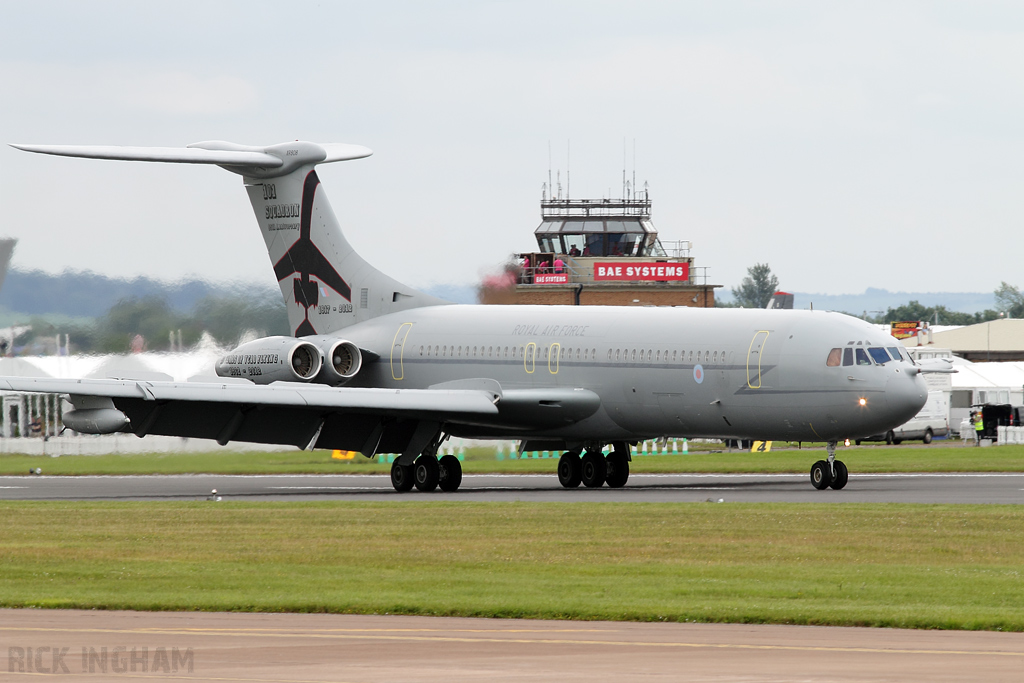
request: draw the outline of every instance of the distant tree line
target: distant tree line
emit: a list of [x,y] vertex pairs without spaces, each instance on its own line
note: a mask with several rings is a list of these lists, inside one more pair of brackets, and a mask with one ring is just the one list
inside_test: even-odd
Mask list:
[[[971,325],[1003,317],[1024,318],[1024,292],[1019,288],[1003,281],[995,291],[996,308],[973,313],[948,310],[944,305],[926,306],[915,300],[897,307],[892,307],[875,317],[865,316],[868,321],[879,324],[887,324],[894,321],[925,321],[945,325]],[[747,275],[738,286],[731,289],[733,301],[726,303],[716,302],[716,306],[723,307],[765,308],[772,296],[779,288],[779,279],[772,273],[768,264],[757,263],[747,269]]]
[[69,335],[70,353],[124,353],[131,349],[133,339],[140,334],[147,350],[162,351],[171,350],[171,333],[180,331],[182,346],[187,348],[197,343],[205,331],[221,344],[228,345],[235,344],[243,334],[251,330],[267,335],[289,334],[286,308],[279,297],[265,296],[255,299],[233,294],[225,296],[207,296],[200,299],[187,314],[174,310],[165,298],[157,295],[123,298],[91,324],[58,325],[38,316],[29,320],[32,330],[16,341],[15,347],[27,346],[29,353],[53,353],[56,334]]
[[995,291],[996,308],[974,313],[951,311],[941,305],[926,307],[915,300],[896,308],[890,307],[887,311],[871,320],[877,323],[889,323],[895,321],[929,321],[934,324],[947,325],[970,325],[997,319],[1001,317],[1024,318],[1024,295],[1019,288],[1003,281]]

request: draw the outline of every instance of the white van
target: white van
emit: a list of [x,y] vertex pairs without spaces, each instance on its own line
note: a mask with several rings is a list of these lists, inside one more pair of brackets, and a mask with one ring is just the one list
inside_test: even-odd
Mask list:
[[921,440],[926,444],[930,443],[935,436],[948,436],[950,431],[948,421],[949,408],[947,394],[942,391],[930,391],[925,405],[917,415],[906,423],[888,432],[857,440],[858,445],[863,441],[884,441],[888,444],[898,444],[905,440]]

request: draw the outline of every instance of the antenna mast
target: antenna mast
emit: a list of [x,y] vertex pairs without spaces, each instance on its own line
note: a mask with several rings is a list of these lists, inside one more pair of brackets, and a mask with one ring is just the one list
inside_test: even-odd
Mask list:
[[571,165],[570,160],[570,142],[571,141],[567,140],[567,160],[566,183],[566,199],[568,200],[570,196],[570,169]]

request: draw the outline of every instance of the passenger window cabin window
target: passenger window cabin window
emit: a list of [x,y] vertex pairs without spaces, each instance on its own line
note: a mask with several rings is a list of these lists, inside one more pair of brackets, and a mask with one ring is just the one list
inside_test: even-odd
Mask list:
[[843,366],[851,366],[854,364],[853,353],[853,349],[848,347],[843,349]]
[[885,349],[881,347],[871,347],[867,350],[871,357],[877,364],[882,365],[891,360]]
[[705,351],[704,358],[704,363],[708,363],[710,359],[710,351]]
[[872,364],[865,349],[861,348],[856,348],[856,364],[859,366],[868,366]]
[[841,365],[842,352],[842,348],[833,348],[829,353],[827,358],[826,367],[837,367]]

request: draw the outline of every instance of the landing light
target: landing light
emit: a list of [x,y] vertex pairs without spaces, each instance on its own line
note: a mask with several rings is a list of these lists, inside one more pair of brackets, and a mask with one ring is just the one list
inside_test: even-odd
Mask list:
[[848,447],[850,446],[850,440],[847,438],[844,443],[845,446]]
[[859,401],[859,405],[862,406],[866,406],[866,398],[860,398]]

